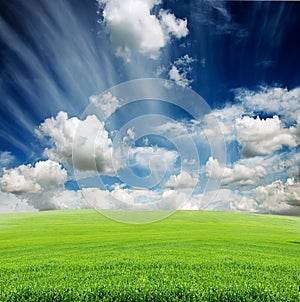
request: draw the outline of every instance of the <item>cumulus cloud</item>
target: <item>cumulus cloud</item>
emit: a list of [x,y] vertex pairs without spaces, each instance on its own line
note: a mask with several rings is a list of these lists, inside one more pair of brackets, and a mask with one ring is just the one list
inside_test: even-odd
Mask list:
[[189,188],[193,188],[198,182],[198,177],[194,175],[190,175],[188,172],[184,171],[177,175],[171,175],[164,185],[164,188],[175,189]]
[[105,190],[101,190],[97,188],[86,188],[82,189],[82,193],[83,197],[80,204],[80,208],[93,208],[101,210],[115,210],[119,209],[126,210],[175,210],[181,208],[188,196],[184,192],[175,190],[168,190],[158,191],[146,189],[142,189],[126,188],[121,185],[116,185],[112,191]]
[[51,197],[50,202],[58,206],[59,209],[76,209],[80,207],[80,204],[82,199],[82,195],[80,190],[75,191],[73,190],[67,190],[65,189],[56,193]]
[[37,162],[34,166],[30,165],[21,165],[15,168],[6,170],[4,168],[4,173],[0,180],[1,190],[5,192],[8,192],[16,194],[37,193],[46,190],[55,190],[62,187],[66,179],[67,174],[65,169],[63,169],[61,165],[51,160],[41,161]]
[[113,0],[97,0],[103,9],[102,13],[104,26],[109,34],[116,56],[121,57],[129,62],[132,52],[137,52],[152,59],[157,59],[160,51],[170,40],[172,36],[178,39],[184,37],[188,34],[187,24],[186,20],[179,19],[169,12],[161,9],[156,16],[153,12],[154,7],[160,4],[161,0],[125,0],[121,1]]
[[288,165],[290,165],[289,161],[286,161],[283,155],[281,154],[272,154],[274,155],[266,156],[259,156],[239,159],[236,163],[250,168],[257,167],[262,167],[266,170],[268,175],[275,173],[282,172],[285,170]]
[[60,207],[55,201],[50,199],[62,190],[67,177],[67,173],[65,169],[63,169],[61,165],[51,160],[46,161],[39,161],[34,166],[30,165],[21,165],[15,168],[9,169],[8,170],[4,169],[3,175],[0,179],[0,186],[2,192],[12,193],[27,201],[28,204],[40,210],[56,209]]
[[[235,97],[238,102],[232,105],[227,104],[224,108],[211,110],[212,112],[204,116],[204,120],[201,124],[205,133],[208,137],[213,137],[222,133],[227,142],[231,142],[239,138],[243,138],[241,134],[245,134],[247,128],[248,133],[255,128],[252,132],[253,144],[261,139],[265,139],[264,134],[258,133],[257,129],[263,126],[263,132],[267,131],[268,136],[267,140],[270,141],[273,135],[275,144],[270,153],[265,153],[267,148],[263,148],[262,153],[258,150],[258,154],[269,154],[277,150],[281,149],[279,141],[283,137],[283,142],[282,147],[287,141],[287,146],[294,146],[293,141],[299,141],[300,133],[299,127],[300,105],[300,88],[289,90],[285,88],[273,87],[261,87],[257,90],[253,91],[242,88],[235,90]],[[261,119],[259,115],[261,113],[275,116],[269,119]],[[279,128],[279,135],[287,133],[288,135],[277,137],[276,132]],[[267,130],[272,131],[272,126],[276,129],[271,133]],[[289,129],[286,125],[295,125]],[[256,114],[258,118],[252,118]],[[254,138],[257,131],[257,139]],[[218,123],[216,126],[216,119]]]
[[295,178],[288,178],[284,184],[281,180],[277,180],[266,186],[261,186],[257,187],[254,191],[255,195],[255,200],[261,210],[266,212],[286,214],[293,215],[300,215],[300,182],[296,181],[295,182]]
[[115,184],[112,190],[101,190],[97,188],[86,188],[82,189],[83,198],[80,205],[81,208],[111,209],[152,210],[174,210],[183,208],[187,209],[188,207],[186,202],[188,198],[198,181],[197,176],[191,175],[185,171],[183,171],[179,174],[170,176],[162,190],[154,190],[143,188],[138,189],[133,187],[128,189],[125,185]]
[[221,189],[204,192],[206,194],[196,194],[187,202],[186,209],[214,210],[223,211],[236,211],[256,213],[258,212],[256,202],[246,196],[237,190],[233,190],[228,188],[219,188]]
[[183,37],[187,36],[188,32],[187,25],[187,20],[185,19],[179,19],[175,17],[175,15],[169,12],[162,9],[161,9],[159,13],[159,15],[161,19],[161,24],[164,29],[164,32],[168,35],[173,35],[177,38],[179,39]]
[[264,112],[271,115],[280,115],[284,119],[292,121],[296,121],[299,116],[300,112],[300,88],[298,87],[289,91],[287,88],[273,87],[260,87],[259,91],[251,91],[247,89],[236,89],[236,99],[241,102],[242,106],[245,108],[245,112]]
[[168,121],[157,126],[155,126],[154,130],[158,132],[162,135],[173,138],[172,139],[172,140],[175,138],[180,138],[185,136],[189,133],[187,131],[190,126],[191,125],[187,122],[186,121],[182,122],[174,120],[175,121]]
[[174,61],[174,63],[172,64],[168,74],[170,80],[172,80],[178,85],[182,87],[187,87],[192,83],[192,79],[190,77],[190,73],[192,70],[190,64],[195,61],[195,60],[188,55],[187,54]]
[[[76,117],[69,118],[66,112],[59,112],[57,116],[45,120],[39,127],[36,132],[40,138],[50,138],[51,146],[44,151],[45,155],[52,160],[62,163],[71,170],[74,168],[78,177],[84,177],[83,173],[91,171],[106,175],[115,175],[119,169],[127,168],[128,164],[130,169],[135,168],[150,171],[152,180],[160,180],[165,175],[165,171],[172,173],[175,168],[176,162],[178,158],[178,152],[164,148],[148,146],[142,147],[135,147],[132,143],[135,138],[135,132],[133,128],[129,128],[124,139],[120,144],[113,146],[111,139],[108,137],[108,133],[104,127],[104,122],[99,121],[96,116],[92,115],[87,116],[85,120],[81,120]],[[112,162],[112,155],[114,159]]]
[[244,156],[248,157],[260,155],[269,155],[285,146],[292,148],[298,146],[296,132],[296,127],[286,128],[278,116],[273,116],[272,118],[262,119],[260,117],[254,118],[247,116],[242,117],[244,118],[237,118],[235,125],[237,133],[237,140],[242,146],[241,152]]
[[113,200],[110,192],[106,190],[101,190],[97,188],[83,188],[81,191],[83,197],[80,201],[80,203],[79,207],[83,209],[93,208],[98,209],[117,209]]
[[115,169],[118,170],[118,176],[126,183],[132,186],[152,188],[158,185],[170,174],[176,172],[176,163],[179,157],[179,155],[177,151],[167,149],[160,147],[144,146],[146,147],[140,147],[126,148],[125,151],[120,149],[114,150],[114,161]]
[[36,132],[39,137],[49,137],[53,147],[47,148],[44,152],[46,156],[53,160],[82,171],[96,171],[105,174],[111,174],[113,173],[111,165],[112,145],[112,141],[108,136],[108,133],[104,127],[104,122],[102,122],[94,115],[89,115],[83,120],[81,120],[76,117],[69,118],[66,112],[59,112],[56,117],[48,118],[41,124]]
[[13,194],[5,192],[0,192],[0,213],[4,213],[21,212],[33,212],[38,210],[33,207],[33,206],[28,205],[28,203],[24,200]]
[[[129,158],[133,165],[137,165],[143,168],[148,168],[151,166],[152,170],[156,165],[158,169],[162,169],[173,170],[176,162],[179,156],[178,152],[173,150],[168,150],[164,148],[158,147],[153,147],[149,146],[147,147],[138,147],[130,149]],[[162,163],[164,163],[164,167],[161,166]]]
[[176,81],[174,82],[180,86],[185,87],[189,85],[189,81],[184,73],[180,73],[179,69],[174,65],[173,65],[170,70],[169,73],[169,77],[170,79]]
[[203,194],[194,195],[187,203],[187,209],[192,209],[215,210],[253,213],[270,214],[293,215],[297,216],[300,215],[300,205],[299,192],[300,184],[291,179],[289,179],[284,183],[279,180],[277,180],[266,186],[259,186],[253,191],[247,191],[234,190],[227,188],[222,188],[216,191],[210,191]]
[[280,180],[275,180],[270,184],[256,187],[254,190],[233,190],[229,188],[222,188],[217,191],[206,192],[205,194],[199,194],[192,197],[190,201],[191,206],[197,205],[199,209],[219,210],[230,211],[239,211],[253,213],[266,213],[288,215],[300,215],[300,188],[299,175],[298,178],[288,178],[284,183]]
[[206,173],[209,178],[221,180],[222,185],[237,185],[241,186],[248,185],[255,185],[261,179],[265,178],[267,175],[267,170],[263,166],[259,165],[253,166],[251,167],[237,163],[235,165],[234,163],[232,168],[225,167],[221,167],[217,159],[210,157],[206,164]]
[[234,106],[227,106],[222,109],[214,109],[209,113],[203,116],[201,120],[191,120],[173,121],[169,121],[161,125],[155,127],[155,130],[160,132],[162,135],[170,137],[174,140],[184,140],[188,136],[194,139],[201,140],[201,143],[208,142],[214,143],[213,142],[215,138],[223,136],[225,141],[229,143],[236,140],[236,130],[234,126],[235,120],[242,117],[243,111],[241,107],[233,105]]
[[89,99],[91,104],[93,104],[96,108],[100,110],[99,115],[101,116],[101,120],[105,120],[106,119],[117,109],[121,106],[121,104],[119,100],[114,96],[113,96],[111,92],[110,92],[105,93],[105,94],[97,96],[98,95],[91,95]]
[[204,123],[205,123],[203,128],[204,133],[208,138],[212,138],[220,135],[221,133],[224,137],[228,137],[232,132],[232,125],[225,124],[222,120],[217,120],[215,116],[213,114],[209,114],[204,117]]
[[215,109],[210,113],[204,116],[203,121],[203,125],[202,125],[204,133],[210,138],[213,138],[222,134],[227,142],[235,141],[236,137],[235,128],[234,126],[235,122],[238,118],[242,117],[243,110],[240,106],[234,105],[228,106],[221,109]]
[[286,172],[288,177],[294,177],[298,178],[298,177],[300,173],[299,167],[300,165],[300,156],[299,152],[295,151],[290,153],[287,159],[282,160],[282,164],[283,168],[288,168],[287,172]]
[[174,150],[169,150],[163,147],[151,146],[138,147],[130,145],[128,145],[129,139],[126,135],[126,144],[119,145],[114,149],[114,166],[116,170],[117,170],[129,167],[130,169],[135,168],[145,169],[150,171],[154,177],[157,173],[157,176],[160,175],[165,171],[172,171],[175,169],[176,161],[178,160],[179,156],[178,152]]

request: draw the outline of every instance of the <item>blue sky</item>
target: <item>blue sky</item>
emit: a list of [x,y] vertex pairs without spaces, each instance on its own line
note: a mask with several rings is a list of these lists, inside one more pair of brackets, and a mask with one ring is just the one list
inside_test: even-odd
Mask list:
[[300,131],[300,43],[299,2],[263,1],[206,1],[108,0],[6,1],[1,2],[0,34],[1,94],[0,121],[0,212],[92,207],[102,209],[206,209],[300,215],[299,155]]

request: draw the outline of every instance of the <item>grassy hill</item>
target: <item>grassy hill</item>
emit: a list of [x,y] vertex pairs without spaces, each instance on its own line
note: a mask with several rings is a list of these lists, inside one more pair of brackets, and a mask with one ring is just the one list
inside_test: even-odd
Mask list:
[[119,223],[108,219],[92,210],[60,211],[0,215],[0,301],[300,301],[300,219],[295,217],[199,211],[179,211],[163,221],[141,225],[131,225]]

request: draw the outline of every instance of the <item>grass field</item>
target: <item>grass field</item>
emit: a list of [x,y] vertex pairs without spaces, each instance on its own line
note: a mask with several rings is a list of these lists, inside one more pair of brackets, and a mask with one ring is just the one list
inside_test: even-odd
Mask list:
[[195,211],[179,211],[163,221],[145,225],[128,225],[112,221],[92,210],[78,210],[0,215],[0,301],[300,301],[300,219],[294,217],[254,215],[231,213]]

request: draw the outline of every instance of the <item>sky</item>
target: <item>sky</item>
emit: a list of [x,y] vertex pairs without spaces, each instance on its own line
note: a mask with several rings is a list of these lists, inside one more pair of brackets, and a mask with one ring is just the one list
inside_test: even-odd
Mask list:
[[0,7],[0,105],[0,213],[80,208],[150,210],[215,210],[270,214],[300,215],[300,40],[300,2],[285,1],[113,0],[29,0],[0,0]]

